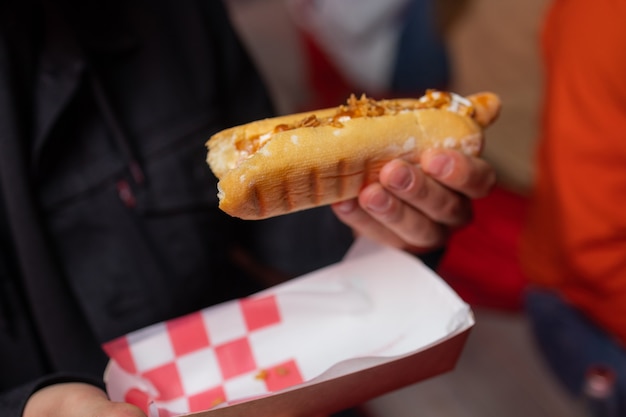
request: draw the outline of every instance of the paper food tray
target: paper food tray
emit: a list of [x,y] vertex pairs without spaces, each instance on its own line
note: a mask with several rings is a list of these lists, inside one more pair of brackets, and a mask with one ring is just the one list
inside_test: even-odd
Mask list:
[[112,400],[129,402],[140,406],[152,417],[162,417],[192,414],[196,417],[229,417],[242,416],[269,417],[310,415],[330,413],[359,404],[380,395],[450,370],[454,367],[474,321],[471,309],[434,273],[411,255],[364,240],[358,240],[343,261],[266,290],[248,298],[227,302],[172,320],[147,327],[107,343],[104,347],[111,359],[104,374],[107,390]]

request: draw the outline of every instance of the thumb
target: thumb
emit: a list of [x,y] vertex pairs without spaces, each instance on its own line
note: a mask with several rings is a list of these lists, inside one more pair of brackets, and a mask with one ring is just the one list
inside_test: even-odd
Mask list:
[[24,410],[23,417],[36,417],[40,416],[53,417],[146,417],[145,413],[137,407],[128,403],[111,402],[104,391],[92,385],[84,383],[61,383],[48,386],[34,393],[28,401]]

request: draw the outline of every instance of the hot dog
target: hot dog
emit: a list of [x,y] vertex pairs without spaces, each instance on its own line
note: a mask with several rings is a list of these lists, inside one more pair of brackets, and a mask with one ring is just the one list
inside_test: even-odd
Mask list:
[[244,219],[263,219],[336,202],[355,197],[364,185],[376,181],[379,171],[386,162],[399,157],[417,165],[423,150],[435,148],[457,149],[469,155],[479,156],[484,140],[483,130],[497,118],[501,105],[498,96],[492,93],[481,93],[463,97],[447,92],[431,90],[419,99],[374,100],[363,95],[359,98],[352,95],[344,105],[333,108],[266,119],[226,129],[213,135],[206,143],[208,149],[207,162],[218,179],[219,208],[232,216]]

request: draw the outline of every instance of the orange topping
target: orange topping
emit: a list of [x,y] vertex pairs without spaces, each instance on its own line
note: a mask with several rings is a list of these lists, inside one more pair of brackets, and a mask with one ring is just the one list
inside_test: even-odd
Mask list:
[[252,155],[275,133],[297,129],[303,127],[331,126],[341,128],[346,120],[364,117],[375,117],[422,109],[436,108],[440,109],[445,108],[452,109],[458,113],[467,116],[473,116],[474,108],[470,105],[455,106],[455,97],[451,93],[434,90],[428,90],[424,96],[419,99],[410,102],[397,100],[377,100],[368,97],[364,94],[358,99],[353,93],[347,100],[346,104],[339,106],[336,112],[333,116],[321,119],[312,114],[294,124],[279,124],[270,132],[254,135],[250,137],[240,137],[235,144],[236,149],[246,155]]

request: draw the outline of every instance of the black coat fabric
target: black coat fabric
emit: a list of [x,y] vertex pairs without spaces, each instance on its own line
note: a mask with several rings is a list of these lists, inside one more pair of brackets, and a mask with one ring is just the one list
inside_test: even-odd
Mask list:
[[[7,2],[1,4],[0,61],[0,393],[0,416],[19,416],[32,390],[56,381],[81,380],[100,382],[107,359],[100,348],[102,343],[136,329],[260,289],[231,259],[232,247],[243,247],[259,259],[293,276],[339,260],[351,242],[351,234],[325,208],[262,222],[244,222],[230,218],[217,209],[216,182],[205,162],[205,142],[216,130],[273,114],[272,106],[260,78],[229,23],[225,7],[217,1],[130,0],[118,1],[45,1],[40,3]],[[26,13],[6,9],[12,3],[26,6]]]

